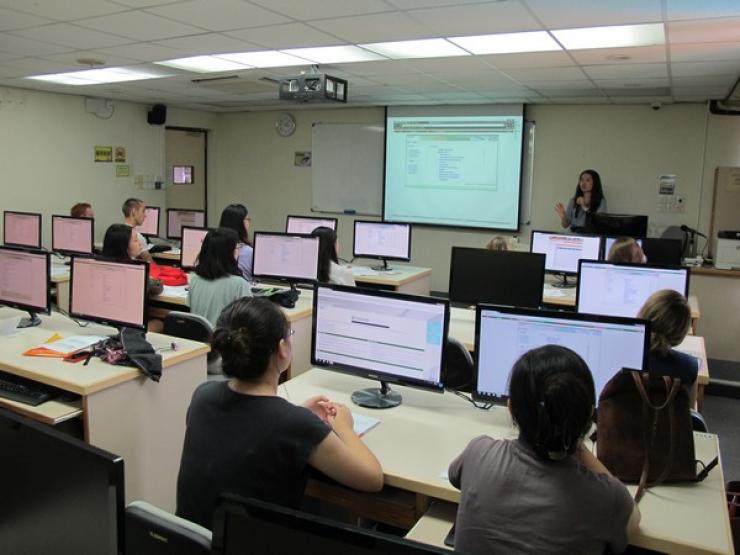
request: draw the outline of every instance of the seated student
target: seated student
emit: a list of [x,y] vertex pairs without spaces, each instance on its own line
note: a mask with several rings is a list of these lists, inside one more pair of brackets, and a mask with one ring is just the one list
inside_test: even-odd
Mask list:
[[318,270],[319,278],[319,282],[355,286],[355,281],[351,269],[338,263],[338,258],[339,246],[336,232],[329,227],[319,226],[312,231],[311,235],[319,237],[319,265]]
[[[145,204],[142,200],[135,198],[128,198],[122,206],[122,210],[124,217],[124,223],[134,228],[142,225],[145,219],[146,213],[146,208]],[[147,242],[142,234],[136,231],[136,237],[141,246],[139,258],[148,262],[152,262],[152,257],[147,248]]]
[[237,267],[238,239],[236,232],[230,229],[219,228],[208,232],[203,240],[194,270],[189,276],[189,304],[191,312],[203,316],[214,326],[223,308],[230,303],[239,298],[252,295],[249,283],[243,279]]
[[612,245],[607,256],[607,261],[615,263],[638,263],[643,264],[647,262],[646,257],[642,249],[635,239],[630,237],[618,237]]
[[70,216],[78,218],[94,218],[94,214],[90,203],[84,202],[81,202],[74,204],[70,211]]
[[456,519],[455,550],[467,554],[558,553],[602,554],[608,546],[614,553],[626,549],[629,534],[639,523],[639,512],[626,487],[609,472],[582,442],[591,425],[595,401],[594,381],[586,363],[573,351],[559,346],[549,345],[528,351],[515,363],[510,376],[509,411],[519,431],[519,439],[509,440],[480,436],[472,440],[449,468],[449,481],[462,492]]
[[698,383],[698,360],[692,356],[672,349],[684,340],[690,328],[691,322],[691,311],[687,299],[679,293],[673,290],[661,290],[650,295],[636,317],[649,320],[651,324],[650,354],[649,363],[650,371],[663,375],[680,378],[683,384],[688,388],[691,406],[696,402]]
[[221,354],[223,371],[231,380],[205,382],[195,391],[187,415],[187,426],[177,486],[177,515],[211,529],[215,501],[221,493],[228,492],[297,508],[301,505],[310,466],[348,487],[364,491],[379,491],[383,486],[383,472],[377,459],[354,432],[352,414],[346,406],[331,402],[324,396],[312,397],[299,407],[277,395],[279,376],[290,366],[292,350],[289,325],[284,314],[275,304],[264,298],[242,298],[228,305],[219,318],[212,345]]
[[496,251],[508,251],[509,249],[508,243],[506,239],[502,236],[494,236],[486,245],[485,249]]
[[[133,232],[133,228],[125,224],[113,224],[107,229],[104,237],[102,255],[107,258],[120,261],[131,260],[139,258],[141,247],[139,242]],[[163,284],[158,280],[149,278],[147,289],[147,296],[153,296],[163,293]]]
[[219,224],[219,227],[233,229],[237,234],[239,238],[238,248],[239,252],[237,263],[239,270],[244,278],[251,281],[253,276],[252,271],[252,266],[253,248],[249,240],[248,235],[250,219],[248,217],[248,210],[244,205],[238,204],[230,204],[222,212]]

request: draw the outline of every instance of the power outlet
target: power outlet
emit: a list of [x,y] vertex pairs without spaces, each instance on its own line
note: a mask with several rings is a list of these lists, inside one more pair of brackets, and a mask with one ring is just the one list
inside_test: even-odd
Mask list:
[[680,195],[661,195],[658,200],[658,212],[667,213],[685,213],[685,205],[684,198]]

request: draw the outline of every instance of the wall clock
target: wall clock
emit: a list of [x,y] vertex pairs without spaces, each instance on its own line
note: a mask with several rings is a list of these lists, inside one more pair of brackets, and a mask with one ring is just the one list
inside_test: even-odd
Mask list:
[[291,136],[294,132],[296,128],[296,123],[295,119],[292,114],[286,112],[280,114],[277,118],[275,122],[275,127],[278,134],[285,137]]

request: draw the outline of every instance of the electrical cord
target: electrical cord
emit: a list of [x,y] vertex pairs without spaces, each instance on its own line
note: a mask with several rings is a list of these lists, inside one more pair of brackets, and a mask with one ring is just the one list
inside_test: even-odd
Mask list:
[[56,311],[59,313],[75,322],[79,327],[87,327],[89,326],[89,322],[82,322],[80,321],[76,318],[72,316],[66,311],[58,307],[57,306]]
[[483,410],[489,410],[495,405],[492,403],[480,403],[474,400],[469,396],[462,392],[453,389],[445,388],[445,391],[452,393],[464,399],[473,405],[475,408]]

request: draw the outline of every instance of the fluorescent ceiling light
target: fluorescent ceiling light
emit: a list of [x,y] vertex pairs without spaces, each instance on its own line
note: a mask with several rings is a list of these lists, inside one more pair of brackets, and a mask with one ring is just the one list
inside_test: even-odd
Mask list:
[[103,68],[55,74],[32,76],[29,79],[39,80],[61,84],[74,85],[90,85],[121,82],[159,78],[166,76],[164,75],[133,69],[117,67]]
[[459,37],[449,37],[448,40],[474,54],[497,54],[530,52],[553,51],[562,50],[556,41],[546,31],[538,31],[534,32],[525,32]]
[[631,47],[661,45],[665,43],[664,27],[662,23],[648,24],[617,26],[595,27],[573,29],[555,30],[551,32],[565,48],[570,50],[625,47]]
[[241,70],[248,69],[250,66],[221,58],[212,56],[197,56],[185,58],[175,59],[157,62],[155,64],[201,73]]
[[74,73],[63,73],[61,74],[52,74],[32,76],[26,77],[29,79],[67,85],[87,85],[98,84],[97,82],[87,79],[74,78]]
[[385,60],[386,58],[377,54],[352,45],[306,48],[281,50],[284,53],[302,58],[314,63],[343,63],[367,61]]
[[470,55],[470,53],[442,38],[405,41],[365,44],[358,45],[363,48],[393,59],[462,56]]
[[261,68],[270,67],[281,67],[301,65],[310,65],[312,62],[308,60],[289,55],[279,51],[272,50],[270,51],[248,52],[243,53],[223,54],[216,55],[216,57],[231,61],[245,65]]

